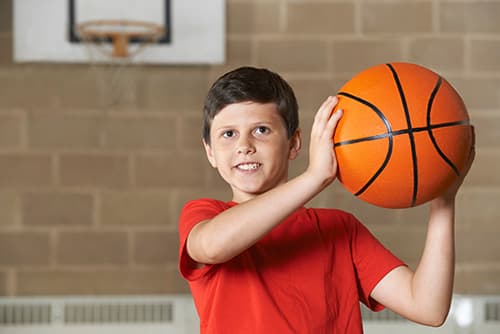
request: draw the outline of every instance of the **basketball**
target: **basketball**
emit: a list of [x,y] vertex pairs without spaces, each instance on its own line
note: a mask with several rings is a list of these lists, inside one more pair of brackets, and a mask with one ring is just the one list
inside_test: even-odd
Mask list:
[[351,78],[339,91],[337,95],[339,99],[336,109],[342,109],[344,113],[337,126],[334,136],[334,148],[338,163],[338,178],[345,188],[363,201],[385,208],[405,208],[417,206],[437,197],[453,183],[463,170],[469,156],[473,139],[472,126],[463,100],[454,88],[440,75],[422,66],[409,63],[387,63],[368,68]]

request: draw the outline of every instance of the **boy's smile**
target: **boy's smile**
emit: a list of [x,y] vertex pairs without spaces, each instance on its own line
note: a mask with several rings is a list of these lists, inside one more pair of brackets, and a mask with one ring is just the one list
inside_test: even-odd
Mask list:
[[217,169],[224,180],[231,186],[233,193],[233,201],[242,202],[273,188],[279,184],[286,182],[288,177],[288,160],[296,158],[300,147],[300,130],[288,140],[284,123],[280,116],[274,103],[263,104],[251,102],[243,102],[228,105],[219,112],[214,118],[211,126],[210,137],[210,145],[204,143],[208,159],[213,167]]

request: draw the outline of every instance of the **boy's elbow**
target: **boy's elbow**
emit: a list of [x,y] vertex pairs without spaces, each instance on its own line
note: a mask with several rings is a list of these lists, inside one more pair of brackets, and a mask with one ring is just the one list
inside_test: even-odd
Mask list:
[[206,245],[200,255],[196,260],[197,262],[210,265],[219,264],[226,262],[231,258],[227,255],[224,247],[218,247],[213,244],[209,245]]
[[442,317],[444,318],[433,319],[432,322],[431,322],[426,325],[433,327],[439,327],[443,326],[446,321],[446,317]]
[[207,251],[204,252],[204,255],[202,259],[201,258],[202,263],[210,265],[219,264],[225,262],[224,257],[219,252],[207,250]]
[[445,312],[436,312],[427,316],[427,317],[420,322],[424,325],[432,327],[440,327],[444,325],[447,319],[448,314],[448,310]]

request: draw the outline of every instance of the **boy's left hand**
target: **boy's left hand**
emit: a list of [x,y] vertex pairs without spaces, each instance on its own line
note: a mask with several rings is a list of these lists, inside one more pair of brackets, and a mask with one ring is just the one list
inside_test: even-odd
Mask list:
[[454,200],[458,191],[461,186],[473,163],[475,156],[475,134],[473,126],[471,126],[472,136],[472,143],[467,162],[464,167],[456,181],[450,185],[450,187],[437,198],[439,199],[450,200]]
[[342,110],[332,111],[338,102],[338,98],[330,95],[322,104],[315,116],[311,132],[309,152],[309,162],[308,171],[316,177],[322,178],[321,183],[327,185],[335,180],[337,172],[337,161],[335,155],[333,144],[333,136],[336,126],[342,115]]

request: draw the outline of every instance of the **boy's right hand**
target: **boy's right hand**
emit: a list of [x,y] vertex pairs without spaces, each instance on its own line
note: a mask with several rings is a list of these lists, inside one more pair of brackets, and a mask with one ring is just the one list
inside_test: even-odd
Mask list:
[[311,133],[309,153],[309,165],[306,172],[316,179],[325,187],[332,183],[335,179],[337,175],[337,162],[334,150],[333,137],[335,129],[344,111],[339,109],[334,112],[332,111],[338,102],[338,98],[330,95],[323,103],[316,114],[313,123]]

